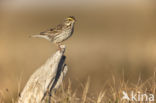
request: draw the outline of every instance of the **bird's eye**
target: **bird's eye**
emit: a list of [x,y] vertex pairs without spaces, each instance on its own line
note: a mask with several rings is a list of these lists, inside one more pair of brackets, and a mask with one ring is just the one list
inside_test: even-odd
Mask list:
[[68,18],[69,21],[73,21],[73,19],[72,18]]

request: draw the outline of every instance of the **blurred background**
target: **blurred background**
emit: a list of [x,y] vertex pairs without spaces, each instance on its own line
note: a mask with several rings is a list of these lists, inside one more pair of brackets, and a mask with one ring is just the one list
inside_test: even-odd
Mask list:
[[140,76],[142,80],[146,80],[153,75],[156,69],[156,4],[155,0],[74,0],[10,0],[1,0],[0,3],[0,90],[9,89],[13,93],[17,93],[18,84],[20,83],[22,89],[31,74],[47,60],[57,49],[55,45],[44,39],[36,38],[29,38],[30,35],[39,33],[57,25],[63,21],[66,16],[75,16],[77,20],[74,35],[63,43],[68,47],[65,54],[67,57],[66,62],[69,67],[69,70],[65,80],[66,81],[70,78],[74,87],[77,87],[86,80],[88,76],[91,78],[91,90],[96,91],[100,90],[112,80],[113,75],[116,79],[124,77],[125,81],[129,81],[135,84]]

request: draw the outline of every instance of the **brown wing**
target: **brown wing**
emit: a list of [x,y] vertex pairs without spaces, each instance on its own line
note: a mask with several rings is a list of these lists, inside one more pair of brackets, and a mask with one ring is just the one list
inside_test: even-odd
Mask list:
[[40,33],[40,35],[45,35],[54,37],[55,36],[61,33],[63,28],[63,26],[64,25],[60,24],[58,25],[54,28],[52,28],[46,31]]

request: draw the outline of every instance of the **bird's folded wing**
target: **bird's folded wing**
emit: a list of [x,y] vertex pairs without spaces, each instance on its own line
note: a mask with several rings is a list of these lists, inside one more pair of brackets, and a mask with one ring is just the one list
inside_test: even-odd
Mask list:
[[40,35],[45,35],[54,37],[55,36],[56,36],[62,32],[62,29],[55,28],[51,28],[53,29],[50,29],[46,31],[40,33]]

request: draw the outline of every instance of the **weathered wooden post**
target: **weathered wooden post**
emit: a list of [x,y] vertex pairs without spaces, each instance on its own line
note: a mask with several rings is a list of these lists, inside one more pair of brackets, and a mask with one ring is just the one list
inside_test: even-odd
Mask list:
[[67,65],[63,62],[65,62],[65,58],[64,54],[65,50],[65,45],[62,45],[60,46],[62,50],[61,51],[59,50],[44,63],[40,68],[35,71],[29,79],[23,90],[20,95],[19,100],[18,98],[18,103],[50,103],[50,99],[52,91],[55,90],[61,85],[62,81],[68,70]]

